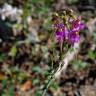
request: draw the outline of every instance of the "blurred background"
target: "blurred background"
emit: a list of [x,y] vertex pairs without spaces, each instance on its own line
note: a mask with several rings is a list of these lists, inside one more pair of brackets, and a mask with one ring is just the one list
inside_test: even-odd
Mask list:
[[[50,35],[52,32],[52,23],[51,21],[53,12],[60,11],[67,8],[72,9],[73,9],[76,14],[76,15],[81,16],[86,25],[86,28],[80,33],[81,35],[81,41],[79,50],[74,59],[70,62],[69,63],[68,67],[65,73],[63,73],[63,71],[58,80],[56,80],[50,84],[50,85],[45,95],[46,96],[96,96],[96,0],[0,0],[0,96],[42,96],[42,93],[50,77],[49,76],[52,70],[52,59],[51,57],[52,53],[51,46],[53,43],[51,39],[50,40]],[[55,50],[54,67],[58,65],[58,60],[59,50],[57,47]]]

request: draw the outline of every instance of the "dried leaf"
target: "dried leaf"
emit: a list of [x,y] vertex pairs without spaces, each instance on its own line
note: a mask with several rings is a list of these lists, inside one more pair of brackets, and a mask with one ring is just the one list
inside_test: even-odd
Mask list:
[[26,91],[30,89],[32,86],[32,82],[33,81],[30,80],[26,81],[22,86],[21,84],[21,89],[22,91]]
[[4,74],[0,73],[0,81],[5,79],[6,77]]

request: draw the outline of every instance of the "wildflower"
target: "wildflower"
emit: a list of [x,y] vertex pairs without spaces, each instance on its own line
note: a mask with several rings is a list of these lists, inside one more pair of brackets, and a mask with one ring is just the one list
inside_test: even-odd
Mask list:
[[65,38],[66,33],[67,33],[65,25],[62,23],[60,25],[59,23],[57,27],[56,25],[55,34],[55,36],[58,42],[62,42]]
[[81,22],[81,17],[80,16],[75,20],[73,20],[72,25],[72,29],[70,30],[74,31],[78,31],[77,32],[83,29],[84,29],[85,26],[84,23]]
[[69,32],[68,37],[68,42],[73,45],[75,45],[73,44],[80,41],[80,37],[79,32],[73,32],[75,31],[71,32],[73,31]]
[[80,37],[79,33],[83,28],[84,30],[85,24],[81,22],[81,18],[79,17],[75,20],[73,20],[72,24],[72,28],[71,28],[69,33],[68,34],[69,38],[68,36],[68,41],[72,44],[73,44],[80,41]]
[[55,35],[56,39],[58,42],[62,42],[65,38],[65,37],[69,37],[67,36],[68,32],[66,26],[64,24],[62,19],[61,18],[57,18],[55,21],[54,27],[55,31]]
[[79,33],[83,28],[84,30],[85,24],[81,22],[81,17],[80,16],[76,18],[70,18],[72,19],[69,18],[70,16],[69,17],[67,13],[67,17],[66,15],[67,19],[65,18],[64,17],[66,16],[63,16],[63,20],[61,15],[60,17],[57,13],[55,16],[55,18],[53,18],[54,22],[55,36],[56,40],[61,43],[65,41],[69,43],[70,44],[75,45],[73,44],[80,41],[80,37]]

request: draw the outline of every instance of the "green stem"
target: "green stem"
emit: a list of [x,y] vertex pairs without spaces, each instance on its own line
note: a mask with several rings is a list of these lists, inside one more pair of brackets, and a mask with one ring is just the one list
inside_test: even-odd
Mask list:
[[44,91],[43,90],[43,95],[41,96],[45,96],[46,93],[53,80],[54,80],[53,75],[52,75],[49,80]]

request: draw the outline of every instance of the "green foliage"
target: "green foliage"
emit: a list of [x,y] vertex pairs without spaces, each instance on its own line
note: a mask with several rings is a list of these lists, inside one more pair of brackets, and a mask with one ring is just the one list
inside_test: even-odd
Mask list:
[[4,61],[5,55],[6,54],[1,53],[0,56],[0,62]]
[[10,51],[9,54],[10,56],[15,57],[17,52],[17,50],[16,46],[13,46]]
[[[5,79],[2,81],[3,89],[1,96],[14,96],[14,86],[12,85],[11,84],[9,88],[8,85],[8,81],[9,80]],[[8,87],[8,90],[5,89]]]
[[36,12],[40,14],[38,15],[41,15],[48,12],[49,10],[49,8],[45,6],[43,6],[39,8],[37,7],[35,11]]
[[59,87],[59,86],[55,81],[52,81],[51,85],[50,83],[50,87],[54,88],[56,91]]
[[94,42],[95,40],[96,42],[96,32],[93,32],[92,36],[93,35]]
[[[32,4],[30,3],[34,4],[39,3],[37,2],[41,0],[29,0],[29,3]],[[27,0],[27,1],[28,1],[28,0]]]
[[40,90],[38,90],[35,95],[36,96],[42,96],[42,91]]
[[78,2],[80,0],[67,0],[68,5],[69,4],[73,4]]
[[4,79],[2,82],[3,88],[6,88],[7,84],[7,79]]
[[34,79],[32,83],[34,84],[32,85],[35,85],[39,83],[41,81],[38,79]]
[[6,96],[5,93],[5,88],[6,90],[8,80],[6,79],[5,78],[2,82],[3,88],[1,96]]
[[85,62],[80,60],[77,60],[73,61],[72,65],[73,63],[73,68],[77,70],[80,70],[86,68],[88,65],[89,64]]
[[14,86],[12,86],[9,88],[9,92],[8,96],[14,96]]
[[42,73],[42,69],[38,66],[34,66],[32,69],[33,72]]
[[90,50],[88,52],[88,57],[93,60],[95,60],[96,58],[96,52],[94,52]]

